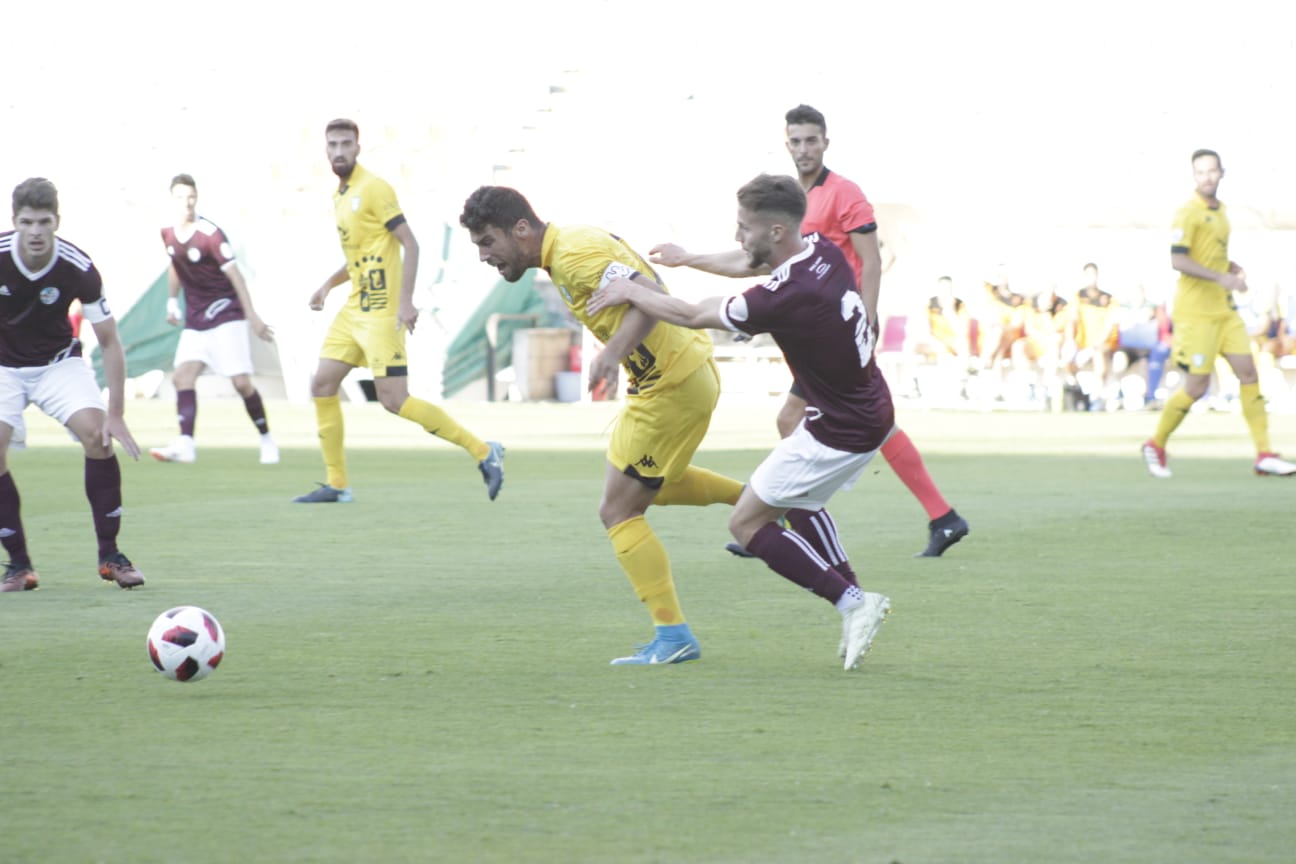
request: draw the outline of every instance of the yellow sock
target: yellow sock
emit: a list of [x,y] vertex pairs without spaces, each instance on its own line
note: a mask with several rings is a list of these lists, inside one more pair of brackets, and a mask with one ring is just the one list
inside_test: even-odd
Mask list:
[[489,452],[489,446],[459,424],[446,412],[436,405],[415,397],[407,397],[400,407],[399,416],[417,423],[430,433],[442,438],[463,448],[478,462],[486,458]]
[[1271,452],[1266,405],[1258,383],[1240,386],[1240,399],[1244,418],[1249,428],[1258,453],[1267,453]]
[[704,506],[717,503],[735,504],[740,496],[743,486],[741,482],[708,470],[690,465],[679,479],[665,483],[652,503],[665,506],[675,505]]
[[683,624],[684,618],[674,586],[668,557],[664,547],[644,518],[639,516],[613,526],[607,532],[619,562],[629,579],[638,597],[647,606],[655,626]]
[[1157,429],[1152,440],[1160,447],[1164,448],[1170,436],[1183,421],[1195,400],[1179,389],[1168,398],[1161,414]]
[[317,425],[323,459],[326,469],[326,483],[337,489],[347,489],[347,478],[344,448],[344,424],[339,395],[314,398],[317,420]]

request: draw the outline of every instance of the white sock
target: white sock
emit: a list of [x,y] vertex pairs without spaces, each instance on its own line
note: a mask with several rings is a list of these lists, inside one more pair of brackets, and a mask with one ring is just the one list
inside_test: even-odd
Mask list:
[[836,608],[844,615],[852,609],[858,606],[864,602],[864,594],[858,586],[850,585],[847,589],[835,604]]

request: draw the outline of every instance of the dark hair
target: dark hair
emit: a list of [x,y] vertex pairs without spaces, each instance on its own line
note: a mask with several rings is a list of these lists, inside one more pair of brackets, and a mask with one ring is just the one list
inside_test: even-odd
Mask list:
[[1097,273],[1099,269],[1097,263],[1090,262],[1083,265],[1082,271],[1088,270],[1092,268]]
[[177,185],[182,185],[190,187],[196,191],[196,183],[193,177],[186,173],[181,173],[176,175],[171,179],[169,189],[173,189]]
[[1210,156],[1215,159],[1218,167],[1222,168],[1222,161],[1218,153],[1211,149],[1202,148],[1194,151],[1189,164],[1194,163],[1199,158],[1205,156]]
[[947,275],[943,275],[937,278],[937,282],[953,282],[952,277]]
[[789,176],[761,174],[740,188],[737,193],[739,207],[754,213],[783,215],[794,221],[798,227],[806,212],[806,196],[799,182]]
[[465,202],[460,219],[461,226],[475,232],[481,232],[489,225],[507,232],[520,220],[525,220],[533,227],[538,229],[543,226],[527,199],[514,189],[500,186],[482,186],[475,190]]
[[813,124],[819,127],[823,135],[827,135],[827,129],[825,117],[820,111],[806,104],[800,104],[786,113],[785,118],[786,125],[801,124]]
[[13,207],[13,214],[15,218],[21,209],[28,208],[35,210],[47,210],[58,217],[58,193],[54,184],[47,179],[40,177],[33,177],[24,181],[14,188],[12,201]]
[[352,132],[357,140],[359,139],[359,132],[358,125],[352,120],[343,118],[339,118],[329,122],[326,127],[326,135],[331,132],[338,131],[347,131]]

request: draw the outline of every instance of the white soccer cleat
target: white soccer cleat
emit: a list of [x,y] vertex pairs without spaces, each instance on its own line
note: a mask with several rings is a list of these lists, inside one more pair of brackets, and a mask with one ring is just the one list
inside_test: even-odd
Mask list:
[[1171,472],[1167,465],[1167,456],[1165,450],[1150,439],[1141,446],[1141,451],[1149,474],[1155,478],[1166,479],[1172,476]]
[[872,592],[864,592],[864,602],[844,613],[844,625],[847,644],[844,660],[844,670],[855,669],[868,651],[877,632],[891,610],[890,599],[881,594]]
[[1254,466],[1255,474],[1262,476],[1289,476],[1296,475],[1296,464],[1280,458],[1276,453],[1263,453],[1258,456]]
[[151,449],[150,454],[155,460],[163,462],[192,463],[196,460],[196,449],[193,437],[182,435],[164,447]]
[[278,464],[280,460],[280,455],[278,446],[268,434],[262,437],[260,444],[260,454],[259,458],[260,464],[267,465]]

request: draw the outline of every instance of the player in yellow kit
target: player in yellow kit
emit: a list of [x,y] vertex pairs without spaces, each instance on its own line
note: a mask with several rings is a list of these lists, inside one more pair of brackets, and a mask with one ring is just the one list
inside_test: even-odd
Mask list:
[[507,187],[480,187],[466,200],[460,222],[467,229],[482,261],[497,269],[503,278],[514,283],[533,266],[545,269],[571,312],[606,347],[588,364],[591,387],[612,378],[621,364],[629,375],[626,403],[616,423],[608,449],[604,491],[598,511],[619,562],[655,624],[655,638],[631,655],[613,660],[613,665],[657,665],[683,662],[700,658],[700,647],[681,611],[666,550],[644,517],[649,504],[704,505],[736,502],[742,490],[741,482],[689,464],[705,434],[719,395],[719,376],[712,355],[711,339],[703,333],[659,322],[631,307],[614,307],[589,315],[585,304],[596,289],[618,278],[633,279],[665,291],[652,267],[620,238],[600,229],[584,226],[559,227],[541,222],[524,196]]
[[1152,477],[1170,478],[1165,448],[1169,438],[1183,420],[1194,402],[1206,394],[1216,358],[1222,354],[1239,380],[1242,411],[1258,453],[1253,468],[1258,475],[1290,476],[1296,473],[1296,464],[1283,460],[1271,451],[1266,406],[1260,390],[1249,336],[1234,299],[1234,293],[1247,291],[1244,270],[1227,256],[1230,226],[1225,206],[1217,197],[1218,186],[1224,173],[1219,155],[1214,150],[1196,150],[1191,161],[1197,194],[1175,214],[1170,263],[1180,274],[1172,317],[1174,332],[1173,361],[1186,373],[1183,386],[1166,401],[1154,436],[1142,445],[1142,455]]
[[322,453],[327,472],[326,483],[293,500],[298,503],[346,503],[353,499],[346,472],[343,417],[338,393],[341,382],[352,369],[363,364],[371,369],[378,400],[386,410],[421,425],[426,431],[462,447],[475,459],[493,501],[503,483],[503,445],[478,439],[437,406],[409,395],[405,334],[413,332],[419,314],[412,301],[419,246],[390,185],[358,164],[359,134],[355,122],[339,118],[326,127],[326,152],[340,185],[333,197],[338,234],[346,262],[311,295],[310,308],[319,311],[331,289],[349,281],[352,290],[324,340],[312,385]]

